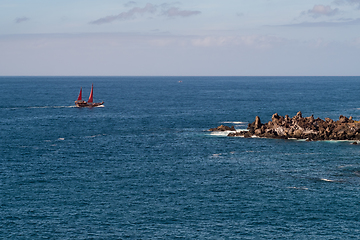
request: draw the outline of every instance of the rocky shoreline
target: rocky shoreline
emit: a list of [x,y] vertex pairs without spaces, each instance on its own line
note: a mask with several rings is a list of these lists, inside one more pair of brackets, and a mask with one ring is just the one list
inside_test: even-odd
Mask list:
[[[256,115],[255,122],[248,124],[247,131],[232,132],[227,135],[231,137],[239,136],[244,137],[252,137],[254,136],[266,138],[287,139],[304,139],[308,141],[329,140],[349,140],[360,141],[360,122],[352,120],[352,116],[348,118],[341,115],[337,121],[327,118],[323,120],[319,118],[314,119],[313,115],[309,117],[302,117],[302,113],[298,112],[294,117],[290,118],[288,115],[284,116],[279,116],[277,113],[273,114],[271,121],[267,123],[261,123],[260,118]],[[232,127],[222,126],[210,129],[210,131],[234,131]]]

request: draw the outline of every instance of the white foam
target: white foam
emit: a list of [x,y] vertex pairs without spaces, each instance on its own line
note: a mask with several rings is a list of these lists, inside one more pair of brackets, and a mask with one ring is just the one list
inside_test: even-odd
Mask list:
[[210,133],[210,135],[215,136],[226,136],[230,133],[232,133],[235,131],[214,131]]
[[304,190],[308,190],[308,188],[306,187],[287,187],[290,189]]
[[237,131],[250,131],[247,129],[237,129]]
[[22,107],[16,107],[8,108],[12,110],[23,109],[43,109],[58,108],[73,108],[77,106],[73,105],[70,105],[72,106],[38,106]]
[[216,158],[220,156],[222,154],[212,154],[211,157]]
[[335,182],[335,180],[325,179],[327,178],[322,178],[319,180],[329,182]]
[[106,135],[104,134],[96,134],[98,135],[86,136],[84,137],[86,138],[95,138],[96,137]]
[[240,125],[247,124],[247,122],[235,121],[226,121],[221,123],[232,124],[239,124]]
[[32,107],[28,107],[28,109],[37,109],[52,108],[72,108],[77,106],[72,105],[70,106],[42,106]]

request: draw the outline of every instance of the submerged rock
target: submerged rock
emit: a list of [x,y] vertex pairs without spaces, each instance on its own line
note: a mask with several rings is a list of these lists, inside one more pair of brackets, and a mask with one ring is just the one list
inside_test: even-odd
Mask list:
[[308,141],[327,140],[360,140],[360,123],[354,121],[352,117],[347,118],[347,117],[341,115],[338,121],[334,121],[330,118],[326,118],[323,120],[319,118],[315,119],[313,115],[309,117],[303,117],[301,112],[299,112],[291,119],[287,114],[285,117],[281,116],[276,113],[272,116],[272,119],[268,123],[262,124],[259,117],[257,115],[253,123],[248,124],[248,131],[244,131],[229,133],[228,136],[236,136],[251,137],[253,136],[269,138],[279,138],[286,139],[291,138],[300,139],[304,139]]
[[235,126],[228,127],[230,126],[221,125],[219,126],[218,127],[209,129],[209,131],[236,131],[234,127]]

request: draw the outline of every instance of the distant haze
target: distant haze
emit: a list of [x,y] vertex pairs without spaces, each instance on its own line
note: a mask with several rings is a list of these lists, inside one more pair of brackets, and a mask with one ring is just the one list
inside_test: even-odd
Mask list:
[[326,76],[333,75],[360,76],[360,0],[303,0],[299,1],[279,0],[256,0],[252,1],[238,0],[216,1],[211,0],[183,1],[122,1],[108,0],[88,1],[84,0],[74,1],[65,0],[59,1],[18,1],[2,0],[0,6],[0,76],[12,76],[70,75],[137,76],[151,75],[160,76],[258,76],[262,75],[279,76],[289,75],[306,76]]

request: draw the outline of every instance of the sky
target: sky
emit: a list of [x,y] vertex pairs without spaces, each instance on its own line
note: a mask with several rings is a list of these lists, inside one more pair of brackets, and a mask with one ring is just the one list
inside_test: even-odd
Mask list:
[[138,0],[130,1],[108,0],[0,0],[0,76],[360,76],[360,0],[224,0],[220,1],[208,0],[186,0],[180,1]]

